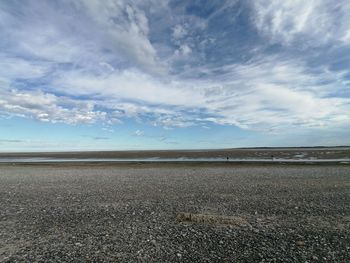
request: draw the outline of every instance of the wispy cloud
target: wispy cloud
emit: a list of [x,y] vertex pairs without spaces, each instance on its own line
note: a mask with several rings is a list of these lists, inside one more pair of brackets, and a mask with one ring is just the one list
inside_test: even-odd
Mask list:
[[143,136],[144,134],[144,132],[140,130],[136,130],[133,134],[133,135],[138,136]]
[[193,126],[206,127],[210,124],[236,126],[246,130],[283,132],[295,127],[326,129],[350,125],[350,74],[348,61],[350,48],[350,4],[345,1],[335,3],[331,1],[215,1],[199,6],[195,3],[167,1],[138,0],[128,1],[66,1],[57,3],[32,1],[22,2],[0,2],[0,30],[3,36],[0,41],[0,115],[19,116],[36,119],[45,122],[62,122],[70,124],[102,122],[105,129],[112,130],[114,125],[123,125],[123,119],[132,118],[141,123],[172,129]]
[[308,1],[296,0],[288,0],[284,1],[272,0],[267,1],[254,1],[255,16],[254,21],[258,30],[267,36],[274,42],[286,44],[298,44],[302,46],[317,46],[337,42],[345,44],[350,44],[350,20],[349,16],[350,8],[350,3],[347,1],[339,1],[335,2],[330,0],[321,1],[313,0]]

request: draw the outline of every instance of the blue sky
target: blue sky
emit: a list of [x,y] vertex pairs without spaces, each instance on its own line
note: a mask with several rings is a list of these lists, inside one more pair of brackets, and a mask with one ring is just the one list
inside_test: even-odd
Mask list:
[[213,148],[268,146],[350,145],[350,2],[326,0],[195,1],[111,0],[17,1],[0,1],[0,151],[37,151]]

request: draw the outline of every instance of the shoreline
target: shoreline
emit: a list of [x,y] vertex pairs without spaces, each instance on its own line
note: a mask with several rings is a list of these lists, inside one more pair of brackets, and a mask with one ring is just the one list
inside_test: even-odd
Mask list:
[[235,159],[240,158],[271,158],[272,155],[276,158],[291,158],[294,156],[300,156],[304,158],[324,158],[333,159],[350,158],[350,147],[320,147],[300,148],[294,147],[292,148],[249,148],[231,149],[187,150],[158,150],[108,151],[83,151],[61,152],[7,152],[9,153],[0,152],[0,158],[8,157],[17,158],[23,157],[52,158],[225,158],[227,157]]
[[350,163],[334,162],[310,163],[300,163],[294,162],[290,163],[286,163],[278,162],[280,163],[258,162],[115,162],[117,163],[109,162],[71,162],[63,163],[65,162],[55,163],[46,162],[34,163],[23,163],[0,163],[0,169],[6,167],[39,167],[62,168],[69,168],[73,167],[82,168],[87,167],[108,168],[141,168],[139,169],[146,168],[184,168],[188,167],[197,168],[231,168],[249,167],[253,168],[266,167],[282,167],[280,168],[289,167],[349,167]]
[[326,147],[314,148],[260,148],[238,149],[206,150],[185,150],[151,151],[112,151],[108,152],[104,151],[96,152],[62,152],[50,153],[46,152],[36,153],[0,153],[0,165],[5,163],[18,165],[21,164],[49,164],[53,165],[62,164],[88,164],[86,165],[101,164],[115,165],[122,164],[143,164],[147,163],[160,164],[166,164],[170,163],[179,164],[195,164],[202,165],[206,164],[237,165],[253,165],[257,164],[274,165],[280,164],[287,165],[295,164],[304,165],[309,165],[313,164],[322,165],[330,164],[345,165],[350,163],[350,147],[333,147],[335,148]]

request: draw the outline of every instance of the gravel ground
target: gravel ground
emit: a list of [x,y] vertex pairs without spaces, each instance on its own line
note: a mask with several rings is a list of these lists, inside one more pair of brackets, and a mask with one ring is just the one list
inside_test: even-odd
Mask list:
[[[350,262],[350,166],[276,165],[266,166],[212,165],[134,165],[95,166],[43,166],[38,165],[26,166],[0,165],[0,262],[6,262]],[[178,212],[199,213],[243,218],[248,224],[238,225],[229,225],[183,222],[176,222]]]

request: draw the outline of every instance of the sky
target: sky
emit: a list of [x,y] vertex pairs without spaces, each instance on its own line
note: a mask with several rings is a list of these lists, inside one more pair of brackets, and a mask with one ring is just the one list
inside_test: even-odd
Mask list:
[[350,0],[228,0],[193,1],[179,0],[49,0],[0,0],[0,151],[128,150],[137,149],[195,149],[276,146],[350,145]]

